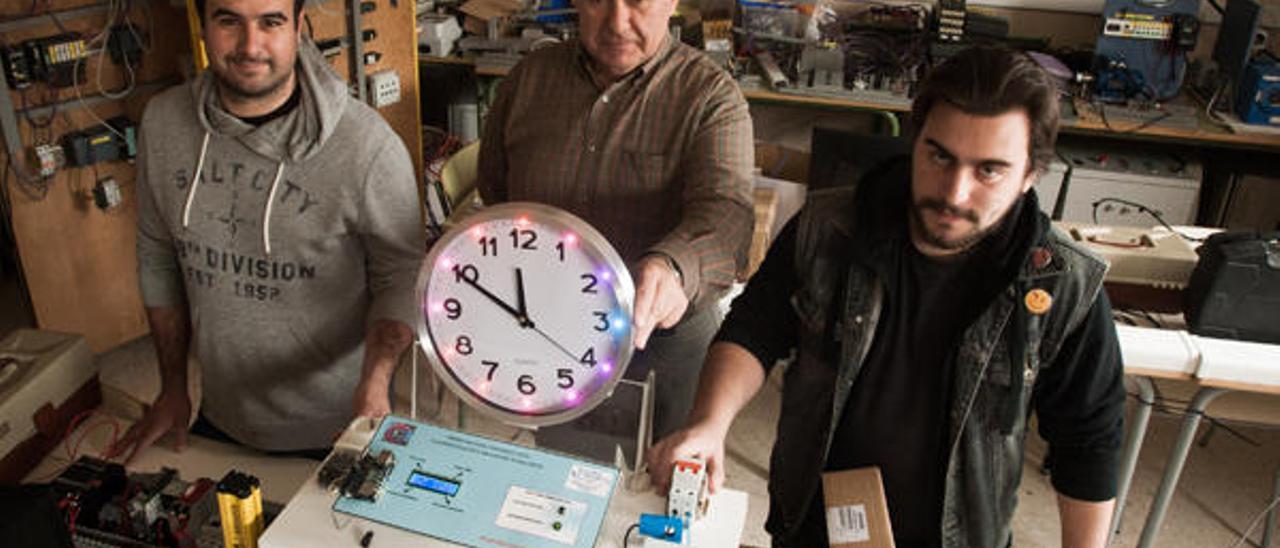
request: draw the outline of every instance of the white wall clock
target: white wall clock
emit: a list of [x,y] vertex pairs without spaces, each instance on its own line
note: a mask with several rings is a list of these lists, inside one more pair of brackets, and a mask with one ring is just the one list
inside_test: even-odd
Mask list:
[[488,207],[466,218],[439,239],[425,259],[417,281],[418,335],[435,372],[468,405],[505,422],[530,427],[564,423],[585,413],[607,398],[623,375],[633,349],[632,314],[634,286],[625,264],[604,237],[586,222],[568,212],[543,204],[512,202]]

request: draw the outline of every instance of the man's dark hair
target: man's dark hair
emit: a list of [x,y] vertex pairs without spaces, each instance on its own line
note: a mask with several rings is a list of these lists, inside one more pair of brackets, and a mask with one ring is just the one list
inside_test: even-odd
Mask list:
[[[196,9],[199,16],[199,20],[203,23],[207,15],[205,11],[207,0],[194,0]],[[304,4],[306,0],[293,0],[294,7],[293,12],[293,16],[296,27],[299,23],[298,19]]]
[[927,115],[938,101],[943,101],[968,114],[983,116],[995,116],[1020,108],[1025,109],[1030,122],[1029,149],[1029,169],[1044,170],[1052,160],[1059,123],[1058,89],[1048,74],[1027,53],[994,46],[976,46],[958,53],[933,69],[925,79],[913,103],[911,117],[917,132],[924,126]]

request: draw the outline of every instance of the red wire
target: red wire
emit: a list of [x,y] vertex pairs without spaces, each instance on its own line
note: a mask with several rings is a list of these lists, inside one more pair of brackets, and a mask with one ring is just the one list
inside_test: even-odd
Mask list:
[[95,423],[85,428],[75,442],[73,447],[70,442],[72,426],[76,425],[80,421],[74,420],[69,426],[68,434],[64,438],[64,442],[69,460],[73,461],[78,457],[80,445],[96,428],[105,424],[111,426],[112,430],[111,439],[110,443],[100,452],[99,457],[104,458],[111,447],[117,443],[119,436],[119,423],[113,418],[107,417],[103,420]]
[[67,455],[70,460],[75,460],[69,441],[72,433],[81,422],[94,412],[94,409],[89,409],[76,414],[68,424],[64,433],[63,440]]

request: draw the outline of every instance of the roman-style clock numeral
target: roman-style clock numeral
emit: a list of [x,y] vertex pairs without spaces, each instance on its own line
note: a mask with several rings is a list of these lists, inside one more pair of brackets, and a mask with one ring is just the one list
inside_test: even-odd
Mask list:
[[537,234],[534,230],[524,229],[517,229],[513,228],[509,234],[511,236],[513,248],[528,250],[536,250],[537,247],[535,243],[537,239]]

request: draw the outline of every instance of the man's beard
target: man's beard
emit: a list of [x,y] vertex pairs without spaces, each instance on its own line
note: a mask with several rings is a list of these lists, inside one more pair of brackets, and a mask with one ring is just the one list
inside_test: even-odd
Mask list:
[[[980,220],[979,215],[975,210],[958,208],[936,198],[925,198],[914,203],[910,211],[910,217],[918,235],[925,243],[937,248],[947,250],[963,250],[982,240],[996,227],[995,223],[990,227],[978,228]],[[968,233],[949,239],[930,230],[924,219],[924,212],[927,208],[936,212],[956,216],[973,224],[974,229]]]
[[[289,81],[289,73],[280,74],[275,80],[268,81],[266,85],[255,89],[246,88],[240,85],[237,81],[217,70],[213,70],[214,76],[223,94],[230,95],[224,99],[239,100],[248,100],[266,97],[276,92]],[[243,59],[238,57],[227,58],[227,66],[231,67]],[[275,65],[271,60],[265,61],[269,69],[267,75],[274,75]],[[233,69],[227,67],[226,71],[230,73]]]

